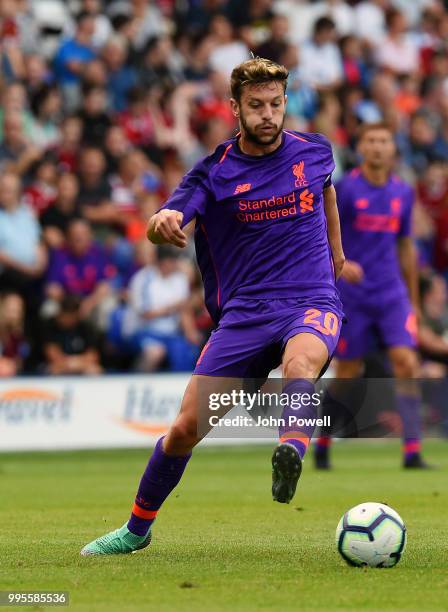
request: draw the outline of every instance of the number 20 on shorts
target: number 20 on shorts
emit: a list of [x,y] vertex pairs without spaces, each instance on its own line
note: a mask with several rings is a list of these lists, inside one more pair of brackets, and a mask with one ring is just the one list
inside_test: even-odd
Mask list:
[[322,313],[324,312],[314,308],[310,308],[305,312],[304,323],[311,326],[318,331],[325,335],[337,336],[339,323],[337,316],[331,312]]

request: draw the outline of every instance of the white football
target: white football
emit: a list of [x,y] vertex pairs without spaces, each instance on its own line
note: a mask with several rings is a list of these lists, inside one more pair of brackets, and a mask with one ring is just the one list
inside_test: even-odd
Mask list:
[[345,561],[352,566],[391,567],[397,564],[405,550],[406,542],[406,526],[398,513],[386,504],[375,502],[364,502],[350,509],[341,517],[336,530],[336,544],[339,552]]

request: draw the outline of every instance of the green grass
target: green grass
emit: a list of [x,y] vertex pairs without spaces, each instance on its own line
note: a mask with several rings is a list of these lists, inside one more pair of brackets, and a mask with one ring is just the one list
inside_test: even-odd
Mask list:
[[[448,541],[447,442],[427,442],[427,457],[442,468],[431,472],[403,472],[399,467],[399,442],[359,442],[339,443],[334,450],[335,470],[331,473],[316,472],[308,460],[295,500],[289,505],[276,504],[270,500],[270,446],[242,448],[198,448],[181,484],[164,506],[155,525],[153,545],[136,555],[105,558],[80,558],[79,549],[91,539],[122,524],[128,515],[138,481],[149,452],[133,450],[0,455],[0,590],[69,590],[72,609],[89,611],[104,610],[376,610],[447,610],[448,574]],[[392,569],[359,569],[347,567],[337,553],[334,541],[335,527],[344,510],[363,501],[383,501],[397,509],[408,526],[408,547],[399,565]]]

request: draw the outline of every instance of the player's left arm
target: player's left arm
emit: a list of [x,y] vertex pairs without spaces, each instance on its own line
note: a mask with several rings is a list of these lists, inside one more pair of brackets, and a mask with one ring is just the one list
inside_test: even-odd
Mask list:
[[418,263],[416,247],[412,236],[403,236],[398,238],[398,253],[402,274],[408,288],[409,297],[414,308],[416,316],[419,316],[419,312],[420,306],[419,302],[418,279]]
[[339,215],[337,205],[336,191],[333,185],[324,188],[323,194],[324,196],[324,206],[327,224],[328,237],[332,255],[335,271],[335,276],[337,280],[342,272],[345,261],[345,257],[342,245]]
[[420,311],[418,281],[418,262],[417,251],[413,237],[413,212],[415,200],[415,194],[413,189],[408,185],[403,194],[403,208],[400,221],[400,229],[397,238],[397,244],[399,261],[402,274],[408,289],[408,293],[416,315],[418,320],[420,320]]

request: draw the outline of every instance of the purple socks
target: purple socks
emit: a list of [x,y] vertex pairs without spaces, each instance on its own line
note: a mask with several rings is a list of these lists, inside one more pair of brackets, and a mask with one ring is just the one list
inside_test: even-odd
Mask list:
[[285,425],[279,426],[279,432],[280,442],[292,444],[297,450],[301,458],[303,459],[313,434],[317,415],[317,409],[319,402],[316,403],[316,397],[314,384],[305,379],[299,379],[295,380],[289,380],[281,392],[289,396],[289,406],[285,407],[282,413],[282,418],[285,419]]
[[409,459],[414,455],[420,453],[421,449],[421,431],[420,408],[421,400],[418,396],[406,395],[397,392],[397,406],[402,422],[403,449],[405,460]]
[[192,453],[185,456],[171,456],[166,454],[162,447],[163,437],[158,440],[141,480],[132,510],[131,516],[127,526],[129,530],[136,535],[145,536],[156,517],[158,511],[162,504],[179,482]]

